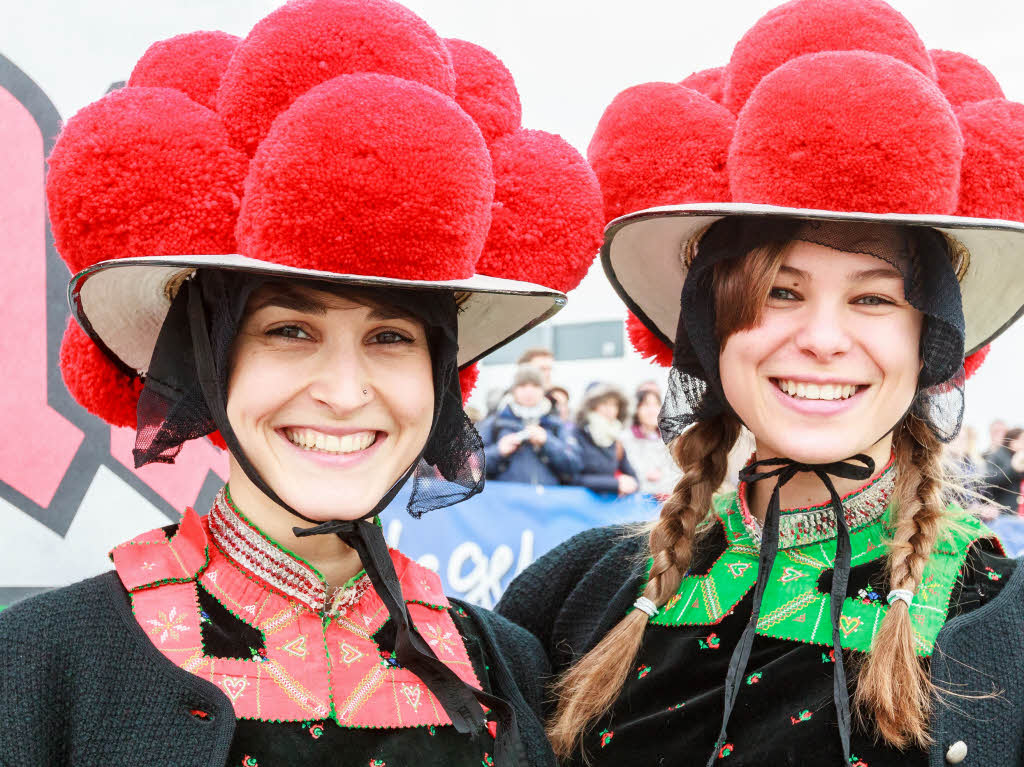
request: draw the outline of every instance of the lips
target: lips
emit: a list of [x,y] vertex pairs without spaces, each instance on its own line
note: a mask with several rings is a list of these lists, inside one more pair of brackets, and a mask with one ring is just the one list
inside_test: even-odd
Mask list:
[[368,430],[341,435],[328,434],[311,428],[295,428],[289,427],[282,430],[285,437],[293,444],[306,450],[336,455],[350,454],[365,450],[374,444],[377,438],[377,432]]

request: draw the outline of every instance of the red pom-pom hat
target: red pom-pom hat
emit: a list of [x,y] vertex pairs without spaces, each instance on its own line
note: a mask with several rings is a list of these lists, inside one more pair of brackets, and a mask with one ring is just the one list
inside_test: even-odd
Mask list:
[[[519,99],[510,75],[491,53],[466,42],[444,41],[412,12],[388,0],[297,0],[272,13],[235,47],[229,62],[194,68],[174,82],[164,64],[167,49],[231,42],[210,32],[183,35],[150,48],[132,78],[176,87],[128,87],[87,108],[68,123],[54,150],[48,194],[59,250],[75,274],[69,288],[73,313],[96,348],[70,332],[65,347],[69,385],[81,403],[108,422],[122,424],[148,365],[171,298],[195,269],[216,268],[356,285],[452,290],[460,295],[458,364],[463,368],[554,314],[583,276],[597,251],[603,220],[599,185],[585,160],[557,136],[519,128]],[[216,110],[199,104],[216,80]],[[181,50],[183,60],[195,62],[194,51]]]
[[[768,13],[743,37],[724,73],[724,105],[737,111],[734,127],[711,108],[719,105],[692,90],[689,102],[700,106],[683,112],[672,107],[670,86],[656,83],[625,90],[605,111],[590,147],[589,158],[602,185],[608,219],[601,256],[608,277],[632,314],[629,336],[640,352],[663,363],[669,360],[679,322],[679,298],[687,270],[681,255],[715,220],[731,215],[882,222],[935,228],[968,263],[960,281],[968,355],[984,347],[1024,311],[1024,282],[1016,278],[1024,267],[1024,184],[1020,170],[1024,157],[1024,105],[985,96],[999,89],[983,67],[964,56],[927,51],[908,22],[888,5],[873,0],[796,0]],[[950,93],[964,102],[955,108]]]

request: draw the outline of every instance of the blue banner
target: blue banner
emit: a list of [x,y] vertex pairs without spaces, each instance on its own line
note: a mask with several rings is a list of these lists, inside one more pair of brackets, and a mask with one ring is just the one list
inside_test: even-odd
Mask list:
[[659,504],[654,499],[638,494],[622,498],[600,495],[580,487],[546,486],[490,481],[482,493],[452,507],[427,513],[417,521],[404,512],[404,499],[398,498],[382,516],[388,543],[440,574],[447,594],[486,607],[493,607],[511,579],[544,553],[571,536],[590,528],[625,522],[644,522],[655,516]]

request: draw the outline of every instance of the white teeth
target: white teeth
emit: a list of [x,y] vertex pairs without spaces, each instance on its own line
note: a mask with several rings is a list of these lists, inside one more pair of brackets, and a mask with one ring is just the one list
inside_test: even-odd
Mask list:
[[777,386],[785,393],[798,398],[813,400],[835,400],[848,398],[857,392],[858,387],[854,385],[836,384],[821,384],[798,382],[787,379],[776,379]]
[[351,453],[363,450],[373,444],[376,438],[376,431],[367,431],[341,436],[326,434],[312,429],[302,428],[284,430],[286,437],[294,444],[305,449],[337,454]]

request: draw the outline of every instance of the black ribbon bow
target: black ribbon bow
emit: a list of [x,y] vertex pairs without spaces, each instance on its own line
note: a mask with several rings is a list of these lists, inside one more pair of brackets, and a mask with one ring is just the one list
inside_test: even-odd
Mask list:
[[[524,749],[520,741],[515,713],[510,704],[503,699],[486,693],[467,684],[439,659],[415,628],[402,595],[401,586],[380,527],[367,519],[375,516],[393,500],[415,469],[418,458],[369,513],[361,519],[352,521],[332,520],[307,528],[293,528],[293,533],[300,537],[323,534],[335,534],[356,551],[378,595],[386,607],[395,627],[395,654],[398,662],[417,675],[440,702],[458,732],[478,738],[486,731],[486,718],[479,704],[487,706],[494,714],[498,727],[495,743],[495,767],[516,767],[525,763]],[[227,417],[223,375],[218,371],[209,333],[202,292],[195,279],[187,281],[187,310],[198,379],[213,420],[232,454],[248,477],[270,500],[300,519],[314,523],[285,503],[263,479],[244,453]]]
[[771,458],[753,462],[739,472],[739,478],[749,486],[763,479],[777,478],[768,506],[763,526],[757,581],[755,585],[750,618],[732,654],[726,676],[723,718],[719,735],[707,764],[712,767],[718,757],[719,749],[726,741],[727,726],[747,667],[758,620],[763,596],[779,546],[780,489],[799,472],[811,472],[818,476],[829,491],[831,508],[837,521],[837,542],[830,599],[830,614],[835,662],[833,680],[833,695],[845,765],[849,765],[851,721],[850,705],[840,638],[840,618],[849,580],[851,565],[851,547],[849,529],[841,500],[829,475],[849,479],[870,480],[875,468],[874,461],[866,455],[858,454],[846,460],[825,464],[806,464],[783,458]]

